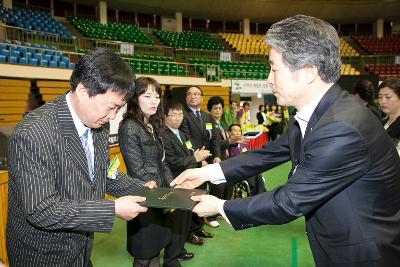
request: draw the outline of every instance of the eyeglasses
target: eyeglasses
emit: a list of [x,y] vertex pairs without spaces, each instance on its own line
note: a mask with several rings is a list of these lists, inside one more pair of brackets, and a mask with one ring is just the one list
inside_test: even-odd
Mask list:
[[180,114],[170,114],[166,115],[174,119],[179,118],[183,118],[184,116],[184,114],[182,113],[178,113]]
[[198,92],[194,93],[188,92],[190,93],[185,94],[190,97],[191,96],[196,97],[196,98],[201,96],[203,94],[199,93],[196,93]]

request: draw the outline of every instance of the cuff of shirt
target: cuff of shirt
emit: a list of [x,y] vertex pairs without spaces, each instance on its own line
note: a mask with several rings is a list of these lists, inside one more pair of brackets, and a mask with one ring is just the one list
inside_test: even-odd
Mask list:
[[226,200],[219,200],[218,203],[218,209],[219,213],[223,216],[226,222],[228,222],[231,226],[231,224],[225,213],[223,209],[224,204]]
[[210,182],[214,184],[219,184],[227,182],[223,173],[219,163],[213,163],[215,164],[210,164],[204,167],[208,176]]

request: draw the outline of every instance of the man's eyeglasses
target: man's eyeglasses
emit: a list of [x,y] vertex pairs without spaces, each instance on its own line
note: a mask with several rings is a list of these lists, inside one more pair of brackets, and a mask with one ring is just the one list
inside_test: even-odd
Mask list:
[[190,92],[186,94],[187,96],[191,97],[191,96],[195,97],[199,97],[203,94],[199,93],[196,93],[198,92],[192,93]]
[[184,114],[182,113],[178,113],[180,114],[170,114],[166,115],[174,119],[179,118],[183,118],[184,116]]

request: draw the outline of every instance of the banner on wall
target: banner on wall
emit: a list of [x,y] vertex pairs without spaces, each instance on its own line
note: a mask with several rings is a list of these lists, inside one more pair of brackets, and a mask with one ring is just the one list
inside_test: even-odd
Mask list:
[[231,61],[231,53],[229,52],[220,52],[220,61]]
[[264,94],[272,94],[272,89],[270,85],[268,84],[266,80],[232,80],[231,84],[232,92],[232,93],[241,94],[255,94],[259,93]]
[[134,44],[126,43],[121,43],[120,48],[120,52],[121,54],[132,55],[134,54]]

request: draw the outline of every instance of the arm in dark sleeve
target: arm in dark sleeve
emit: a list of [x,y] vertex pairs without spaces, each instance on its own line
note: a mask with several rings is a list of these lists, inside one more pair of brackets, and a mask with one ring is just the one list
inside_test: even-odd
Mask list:
[[239,155],[221,162],[220,165],[228,183],[233,184],[246,178],[254,176],[290,160],[289,143],[287,132],[285,132],[281,137],[273,141],[267,142],[262,149],[249,151],[239,154]]
[[211,136],[210,145],[210,151],[212,155],[213,158],[217,157],[221,158],[221,143],[223,140],[218,132],[218,129],[213,127],[213,128],[210,132]]
[[304,161],[299,164],[295,172],[290,178],[286,184],[274,190],[250,198],[225,202],[224,211],[235,229],[241,229],[264,224],[284,224],[313,211],[328,200],[340,192],[360,177],[364,175],[370,164],[370,153],[361,134],[348,124],[337,122],[325,126],[313,132],[312,137],[305,144],[305,150]]
[[119,131],[119,142],[121,153],[123,157],[128,173],[134,178],[139,179],[143,181],[147,181],[158,180],[150,173],[146,172],[143,156],[141,153],[142,149],[141,150],[142,141],[139,136],[138,130],[138,126],[130,122],[126,122],[120,126]]

